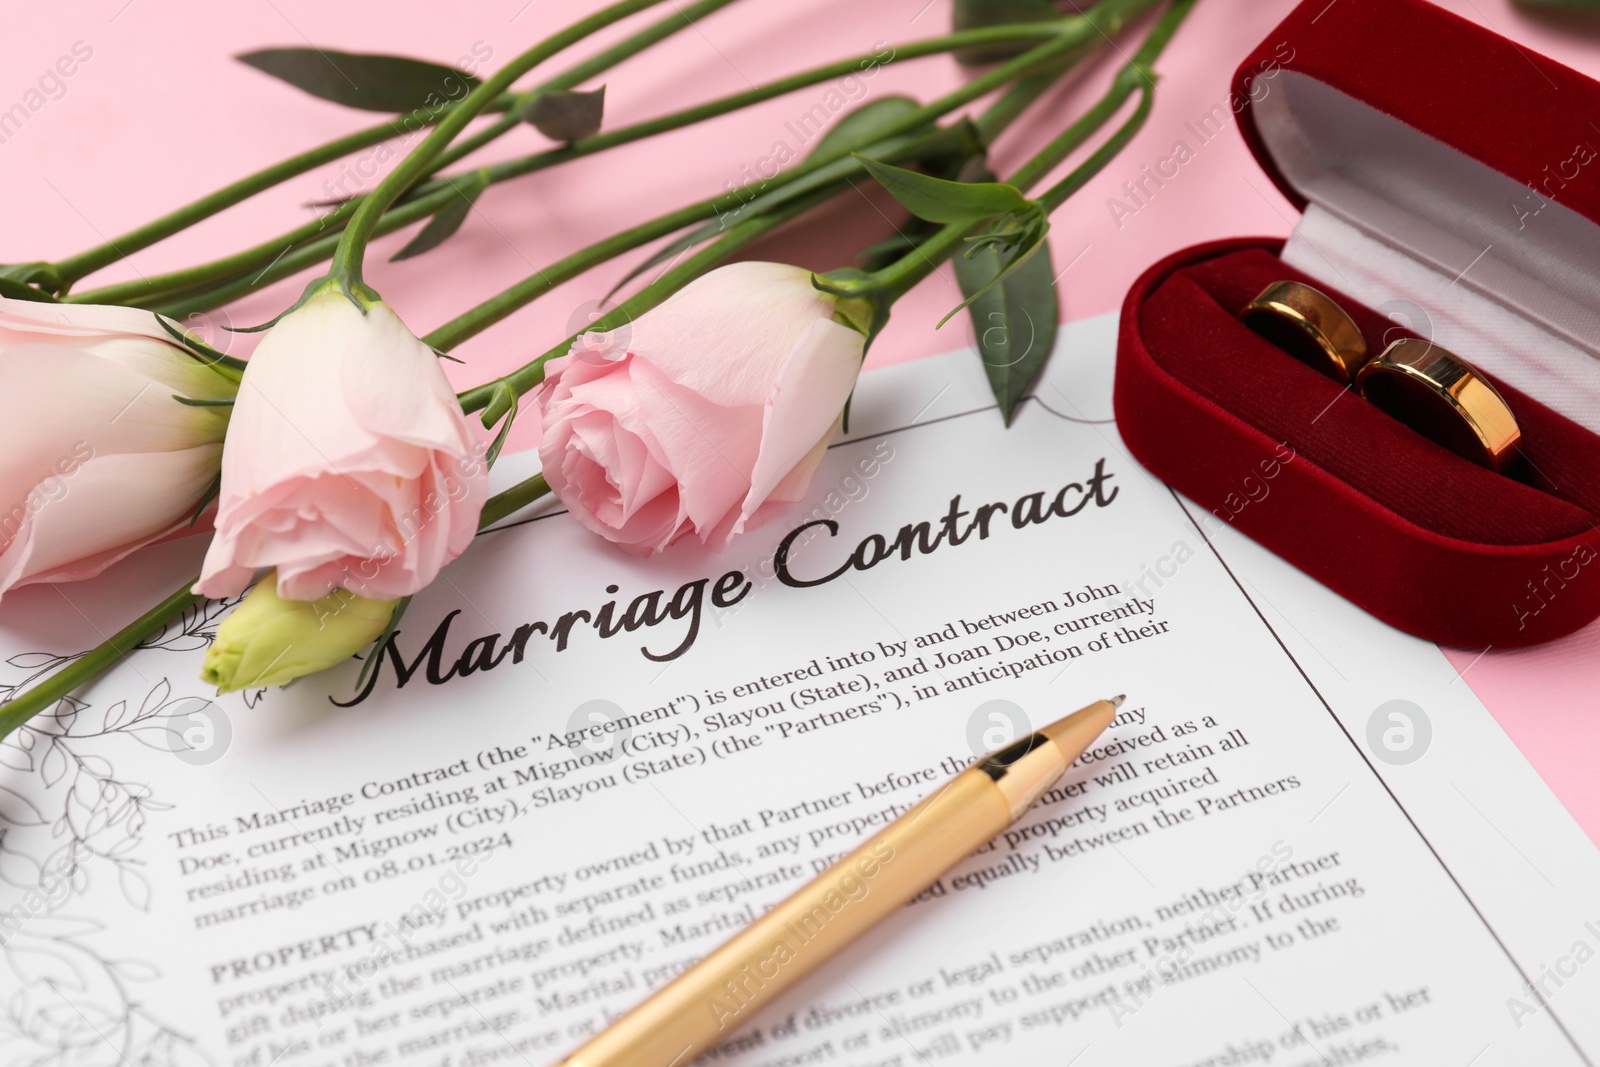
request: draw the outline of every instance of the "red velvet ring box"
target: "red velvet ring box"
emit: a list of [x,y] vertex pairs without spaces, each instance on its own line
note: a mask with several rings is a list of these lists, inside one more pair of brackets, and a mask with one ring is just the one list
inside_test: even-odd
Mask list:
[[[1357,605],[1399,629],[1437,642],[1471,647],[1527,645],[1567,634],[1600,615],[1600,156],[1600,84],[1422,0],[1307,0],[1239,68],[1233,101],[1244,135],[1266,174],[1304,212],[1289,240],[1239,238],[1185,249],[1150,268],[1131,288],[1121,313],[1114,407],[1122,436],[1135,457],[1162,480]],[[1398,336],[1424,336],[1475,364],[1496,384],[1519,422],[1527,471],[1522,481],[1491,473],[1433,443],[1242,325],[1235,316],[1259,291],[1280,278],[1308,281],[1338,301],[1359,324],[1373,354]]]

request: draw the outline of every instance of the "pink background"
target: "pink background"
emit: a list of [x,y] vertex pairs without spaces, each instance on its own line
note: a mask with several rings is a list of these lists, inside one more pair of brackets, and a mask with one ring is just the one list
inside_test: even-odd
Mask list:
[[[0,204],[4,204],[4,256],[12,261],[58,258],[88,247],[281,157],[373,123],[378,118],[303,96],[230,59],[236,53],[275,44],[393,52],[453,63],[487,47],[496,67],[548,33],[600,5],[569,0],[476,0],[472,3],[332,3],[322,0],[221,4],[200,0],[90,0],[13,9],[0,40],[0,113],[23,99],[78,41],[93,54],[0,148]],[[1054,216],[1054,251],[1066,319],[1114,311],[1131,280],[1154,260],[1179,247],[1226,235],[1288,233],[1295,216],[1230,130],[1201,147],[1184,125],[1226,103],[1232,69],[1291,7],[1285,0],[1202,0],[1159,64],[1162,80],[1153,116],[1122,157]],[[445,250],[404,264],[382,263],[406,235],[379,241],[369,278],[419,333],[579,246],[722,188],[774,153],[777,142],[804,151],[789,124],[825,98],[824,84],[685,132],[627,147],[495,188]],[[950,0],[742,0],[606,76],[608,127],[644,119],[845,56],[945,32]],[[1591,770],[1600,739],[1600,629],[1599,623],[1565,640],[1527,651],[1450,652],[1451,660],[1594,840],[1600,841],[1600,778]],[[89,286],[183,266],[265,239],[308,218],[306,202],[363,186],[340,164],[296,179],[87,281]],[[563,287],[457,350],[466,363],[449,369],[458,386],[472,385],[529,359],[583,322],[586,310],[639,255],[635,254]],[[1444,6],[1600,78],[1600,16],[1536,17],[1502,0],[1445,0]],[[891,230],[880,206],[863,195],[828,209],[829,225],[780,234],[754,254],[827,269]],[[933,323],[960,298],[947,268],[903,300],[868,362],[877,365],[949,350],[968,341],[962,319],[935,333]],[[1007,172],[1100,91],[1116,57],[1108,50],[1070,89],[1014,127],[997,148],[997,170]],[[1198,151],[1158,195],[1118,227],[1106,205],[1123,182],[1170,153],[1180,138]],[[898,91],[927,99],[957,84],[963,75],[947,57],[888,67],[857,90],[873,97]],[[217,323],[254,324],[288,305],[303,283],[291,280],[230,309]],[[537,151],[543,139],[528,127],[483,153],[486,160]]]

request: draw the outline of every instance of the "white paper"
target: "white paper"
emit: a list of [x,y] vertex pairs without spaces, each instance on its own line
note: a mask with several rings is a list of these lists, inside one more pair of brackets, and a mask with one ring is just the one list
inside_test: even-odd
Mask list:
[[[213,615],[192,617],[84,693],[77,714],[35,723],[2,749],[0,1056],[6,1064],[443,1065],[551,1063],[985,748],[1106,695],[1129,694],[1117,724],[1040,808],[715,1051],[714,1061],[773,1067],[809,1064],[1522,1064],[1591,1063],[1600,1047],[1600,857],[1435,648],[1375,622],[1149,478],[1123,450],[1110,419],[1111,320],[1066,329],[1049,377],[1004,430],[971,352],[867,374],[855,398],[851,437],[832,449],[807,501],[715,556],[688,544],[643,562],[607,547],[547,505],[486,536],[411,606],[396,644],[410,680],[385,661],[368,697],[351,705],[358,663],[277,691],[209,700],[195,677]],[[93,625],[119,625],[134,593],[177,584],[196,553],[177,544],[86,587],[26,590],[6,604],[6,686],[95,641]],[[799,588],[773,578],[773,551],[799,525],[828,518],[791,552],[790,577],[807,582],[835,571],[866,540],[927,520],[931,540],[959,494],[958,536],[989,508],[988,532]],[[595,626],[656,589],[677,616],[602,638]],[[1240,507],[1271,508],[1273,470],[1240,470]],[[549,630],[575,610],[561,649]]]

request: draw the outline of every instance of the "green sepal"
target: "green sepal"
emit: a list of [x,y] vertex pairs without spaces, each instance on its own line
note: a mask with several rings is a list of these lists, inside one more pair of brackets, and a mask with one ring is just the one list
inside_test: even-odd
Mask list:
[[[895,294],[889,293],[874,275],[853,267],[845,267],[812,275],[812,287],[836,297],[834,320],[862,332],[864,337],[863,356],[888,321]],[[844,431],[848,433],[851,404],[854,393],[853,389],[843,408],[842,423]]]
[[956,278],[968,301],[977,350],[1006,426],[1010,425],[1016,407],[1047,362],[1054,347],[1059,316],[1059,303],[1049,246],[1046,242],[1013,266],[1003,253],[991,250],[973,257],[956,257],[953,262]]
[[388,624],[371,645],[355,684],[355,689],[358,693],[364,689],[370,673],[382,657],[388,643],[397,631],[398,623],[410,604],[412,596],[406,596],[397,600]]
[[604,108],[605,86],[591,91],[559,90],[547,90],[536,92],[521,112],[522,119],[553,140],[569,143],[594,136],[601,128]]
[[846,299],[853,299],[880,292],[883,288],[876,276],[854,267],[844,267],[825,272],[817,272],[812,275],[812,284],[817,290]]
[[999,182],[963,182],[946,180],[878,161],[858,153],[856,157],[871,175],[897,201],[919,218],[942,224],[956,224],[1004,214],[1019,214],[1027,210],[1031,203],[1017,187]]
[[221,481],[220,471],[212,480],[196,507],[190,518],[188,525],[193,528],[208,507],[220,495]]
[[236,403],[235,398],[210,398],[204,399],[187,397],[173,394],[172,399],[185,406],[198,407],[231,407]]
[[846,267],[823,273],[813,273],[812,280],[813,287],[835,297],[835,320],[860,331],[865,339],[865,347],[869,347],[888,320],[890,310],[895,294],[888,293],[875,275],[852,267]]
[[984,232],[967,236],[962,239],[967,245],[964,255],[970,258],[982,249],[988,248],[1000,252],[1009,252],[1019,247],[1030,247],[1037,243],[1049,229],[1048,215],[1038,203],[1031,203],[1024,211],[998,219],[992,228]]
[[312,280],[293,304],[266,322],[251,327],[223,327],[233,333],[254,333],[266,331],[326,289],[336,289],[365,314],[373,306],[381,301],[381,295],[361,281],[353,285],[347,276],[330,274]]
[[421,230],[402,248],[390,258],[390,262],[405,260],[422,254],[440,245],[457,231],[467,218],[477,199],[490,184],[487,170],[478,170],[466,182],[451,181],[451,186],[460,196],[437,212]]
[[218,370],[237,383],[247,365],[244,361],[226,355],[207,344],[191,332],[183,329],[161,313],[153,313],[160,327],[179,344],[203,362]]
[[398,113],[435,109],[466,96],[481,83],[478,79],[456,68],[417,59],[392,55],[351,53],[313,47],[264,49],[235,56],[237,60],[321,99],[364,110]]
[[519,411],[519,395],[509,383],[502,380],[495,383],[489,402],[482,413],[481,418],[484,428],[491,428],[498,421],[503,420],[501,427],[486,453],[486,465],[493,467],[507,440],[514,421]]

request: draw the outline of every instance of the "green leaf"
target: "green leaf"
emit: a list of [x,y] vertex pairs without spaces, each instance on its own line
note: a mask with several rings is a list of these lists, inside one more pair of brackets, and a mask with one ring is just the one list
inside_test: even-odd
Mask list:
[[438,211],[420,231],[402,248],[390,258],[390,263],[415,257],[433,249],[445,241],[457,231],[469,215],[476,200],[487,186],[487,180],[481,174],[468,183],[452,185],[461,196]]
[[1020,250],[1025,258],[1014,266],[1008,257],[988,251],[970,258],[957,256],[953,261],[959,285],[968,298],[975,339],[981,361],[1006,425],[1010,425],[1014,410],[1047,361],[1055,344],[1059,307],[1048,243],[1041,242],[1036,251]]
[[198,407],[232,407],[236,403],[235,398],[194,398],[173,394],[172,399],[185,406]]
[[593,136],[601,129],[605,92],[605,86],[592,91],[547,90],[537,93],[522,112],[522,118],[553,140],[571,142]]
[[[923,106],[916,100],[908,96],[890,95],[871,100],[849,111],[827,130],[806,155],[806,160],[820,157],[832,152],[841,152],[846,149],[859,150],[885,138],[885,132]],[[931,121],[910,131],[901,131],[914,135],[928,132],[936,127]]]
[[311,47],[265,49],[236,56],[244,63],[319,98],[359,109],[393,113],[436,108],[447,102],[461,99],[479,84],[479,79],[453,67],[400,56],[352,53]]
[[[1061,18],[1063,14],[1048,0],[955,0],[952,16],[952,29],[956,31],[1025,22],[1046,22]],[[984,45],[958,50],[954,55],[960,63],[971,65],[999,62],[1022,54],[1038,43],[1019,41],[1013,43]]]
[[[1040,224],[1025,241],[988,245],[988,252],[1002,256],[1003,265],[996,276],[982,289],[963,300],[937,323],[935,329],[940,328],[962,310],[972,305],[987,289],[1001,281],[1024,264],[1041,248],[1048,248],[1044,239],[1049,229],[1048,222]],[[966,258],[971,258],[983,249],[981,247],[972,249],[965,253]]]
[[857,153],[857,158],[880,185],[903,206],[920,218],[943,224],[969,222],[988,217],[1027,210],[1031,203],[1016,187],[998,182],[965,183],[940,179],[878,161]]

